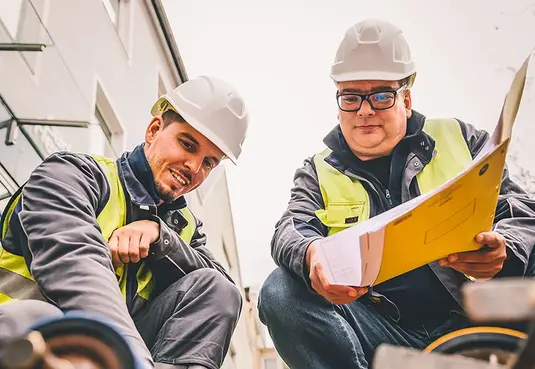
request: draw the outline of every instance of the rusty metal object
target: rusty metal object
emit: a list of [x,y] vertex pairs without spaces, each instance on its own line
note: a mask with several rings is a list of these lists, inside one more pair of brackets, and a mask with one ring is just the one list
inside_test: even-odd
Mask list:
[[75,366],[66,360],[60,359],[51,352],[47,344],[39,332],[33,331],[26,336],[21,338],[15,339],[7,343],[3,348],[2,354],[0,357],[0,365],[8,369],[35,369],[39,368],[46,369],[75,369]]
[[2,352],[0,356],[0,369],[128,369],[120,361],[113,349],[97,338],[81,334],[71,334],[54,337],[46,341],[39,331],[32,331],[26,336],[14,339],[6,343],[2,348]]
[[126,369],[120,362],[114,351],[103,342],[95,337],[79,334],[70,334],[49,339],[47,343],[51,351],[58,357],[68,361],[73,364],[75,369]]

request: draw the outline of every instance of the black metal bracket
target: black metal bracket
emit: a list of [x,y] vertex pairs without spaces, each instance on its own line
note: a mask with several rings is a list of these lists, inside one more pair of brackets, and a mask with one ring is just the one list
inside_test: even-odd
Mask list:
[[6,122],[8,123],[4,126],[8,128],[7,129],[5,141],[5,145],[7,146],[11,146],[15,144],[18,136],[19,128],[16,119],[12,118],[12,119]]

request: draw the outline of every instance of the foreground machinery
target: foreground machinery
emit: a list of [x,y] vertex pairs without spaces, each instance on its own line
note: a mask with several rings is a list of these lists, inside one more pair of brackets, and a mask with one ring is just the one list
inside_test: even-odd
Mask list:
[[[374,369],[535,369],[535,280],[519,279],[504,279],[480,283],[468,283],[463,290],[466,312],[477,326],[453,332],[441,338],[423,350],[392,346],[384,344],[378,348],[372,365]],[[115,329],[104,321],[81,314],[74,314],[37,323],[27,334],[8,340],[0,341],[0,369],[137,369],[141,367],[134,354],[127,343]],[[513,329],[501,328],[491,325],[498,323],[526,323],[530,326],[529,335]]]
[[141,368],[133,352],[118,331],[104,321],[81,314],[74,314],[63,317],[40,322],[33,327],[27,334],[8,340],[0,341],[0,369],[136,369]]
[[[466,312],[477,326],[453,332],[443,337],[422,351],[383,344],[377,350],[374,358],[373,369],[521,369],[535,369],[535,280],[521,279],[503,279],[465,285],[463,292]],[[498,323],[508,324],[523,323],[528,325],[528,335],[513,329],[498,328],[493,325]]]

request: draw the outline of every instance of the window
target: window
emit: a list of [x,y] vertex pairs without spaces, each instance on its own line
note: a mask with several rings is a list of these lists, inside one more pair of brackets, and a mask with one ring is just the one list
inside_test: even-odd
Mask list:
[[8,174],[0,163],[0,215],[4,210],[9,200],[11,195],[16,191],[16,184]]
[[127,52],[131,49],[131,23],[133,7],[132,8],[130,0],[101,0],[112,22],[116,29],[123,46]]
[[[42,162],[42,158],[38,154],[24,133],[26,132],[24,128],[20,128],[21,132],[19,132],[15,145],[7,146],[0,140],[0,162],[4,167],[6,172],[18,183],[24,183],[29,177],[32,171]],[[7,128],[0,129],[0,137],[4,137]]]
[[120,154],[120,152],[116,152],[111,144],[113,136],[109,128],[108,123],[104,119],[100,110],[97,105],[95,108],[95,116],[96,124],[91,124],[89,127],[90,142],[90,146],[89,151],[93,153],[105,156],[105,157],[114,158],[118,157]]
[[263,369],[279,369],[279,367],[276,359],[274,358],[264,358],[263,363]]
[[95,108],[95,117],[108,141],[111,142],[113,137],[112,133],[106,122],[103,117],[98,106],[98,104]]
[[80,130],[41,125],[29,126],[27,130],[34,142],[41,151],[45,157],[55,152],[60,151],[67,151],[71,150],[72,146],[71,144],[66,142],[64,137],[69,137],[69,140],[75,141],[74,137],[81,134]]
[[119,6],[120,0],[102,0],[102,2],[110,18],[115,25],[117,25],[119,20]]
[[0,20],[5,28],[8,32],[12,39],[12,40],[16,40],[19,32],[19,26],[21,22],[21,16],[22,8],[24,1],[22,0],[5,0],[1,1],[0,12]]
[[[31,144],[27,137],[27,131],[22,126],[16,140],[16,144],[8,146],[3,143],[7,133],[7,127],[0,128],[0,181],[8,191],[13,192],[17,185],[23,183],[28,179],[30,174],[42,161],[42,159]],[[0,97],[0,122],[6,121],[11,119],[11,115],[8,109],[4,104],[3,100]]]
[[1,182],[0,183],[0,201],[1,201],[9,197],[10,196],[10,192],[7,189],[5,185]]
[[222,246],[226,262],[227,262],[226,270],[230,273],[232,266],[231,259],[225,242],[223,238],[222,240]]
[[7,189],[4,184],[0,182],[0,217],[5,208],[11,195],[11,194]]
[[118,157],[125,149],[126,138],[125,131],[109,101],[101,85],[97,82],[95,105],[94,116],[94,120],[89,127],[90,142],[88,151],[92,153],[98,154],[112,158]]
[[158,98],[167,92],[167,89],[164,81],[161,75],[159,73],[158,78]]
[[[39,15],[44,13],[45,5],[45,0],[4,0],[0,2],[0,22],[7,31],[12,42],[24,44],[41,44],[50,45],[52,43]],[[41,56],[41,52],[20,52],[30,71],[35,74]]]

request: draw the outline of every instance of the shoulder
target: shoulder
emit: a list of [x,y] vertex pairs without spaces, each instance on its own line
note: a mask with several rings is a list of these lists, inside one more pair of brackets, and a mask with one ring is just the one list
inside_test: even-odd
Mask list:
[[50,192],[54,189],[57,191],[61,187],[61,193],[66,194],[82,194],[93,199],[93,202],[101,202],[98,200],[109,197],[109,183],[105,174],[100,166],[91,155],[64,151],[54,153],[49,156],[32,172],[28,181],[25,186],[25,192],[32,191],[38,191],[38,193]]

